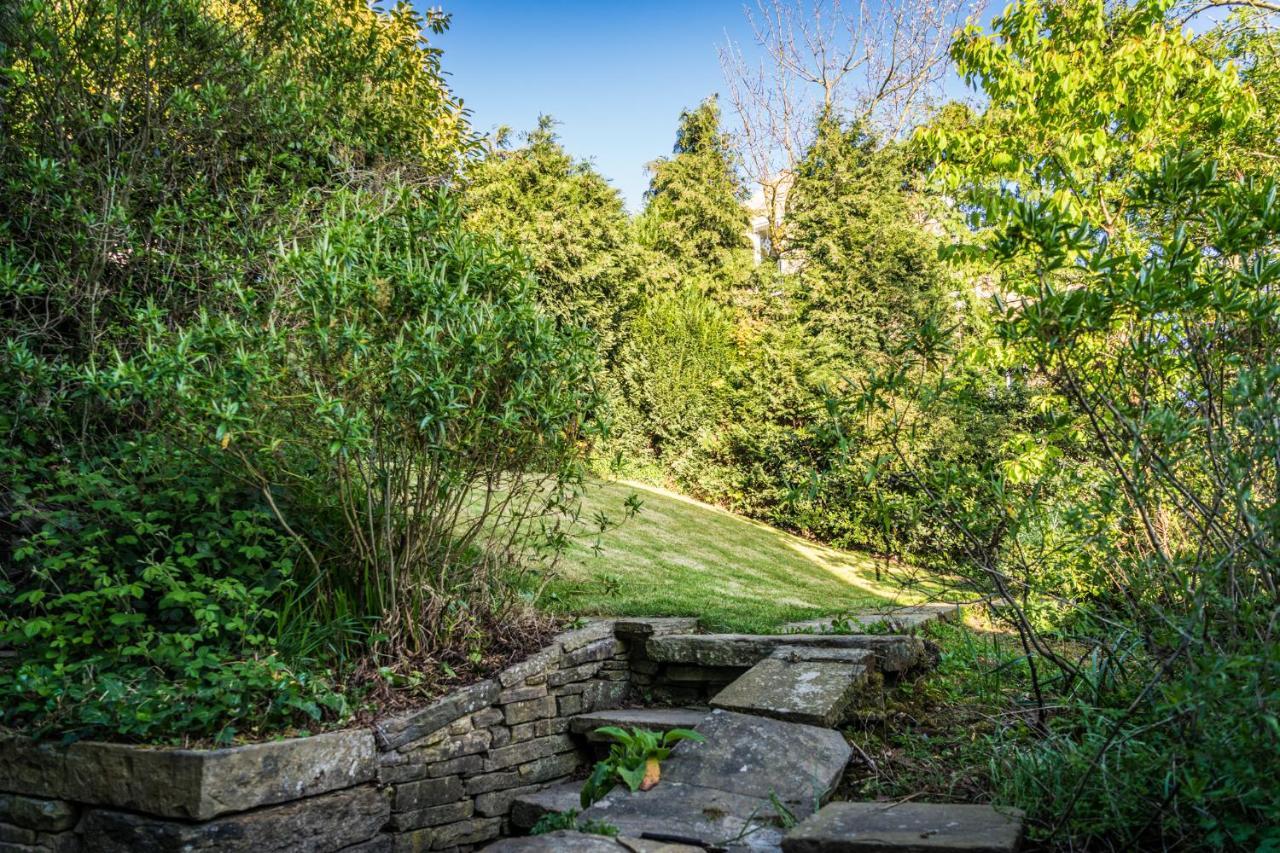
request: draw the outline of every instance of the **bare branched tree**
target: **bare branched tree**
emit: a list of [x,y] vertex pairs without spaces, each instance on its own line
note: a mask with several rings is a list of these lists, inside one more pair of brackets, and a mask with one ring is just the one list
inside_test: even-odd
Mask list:
[[939,94],[947,63],[947,53],[954,31],[967,17],[979,12],[984,0],[858,0],[844,5],[840,0],[757,0],[756,9],[745,9],[754,36],[753,58],[731,39],[718,49],[730,100],[740,122],[736,134],[747,174],[763,193],[771,247],[780,248],[782,216],[789,176],[813,139],[817,119],[823,111],[865,122],[888,137],[899,137],[910,129]]

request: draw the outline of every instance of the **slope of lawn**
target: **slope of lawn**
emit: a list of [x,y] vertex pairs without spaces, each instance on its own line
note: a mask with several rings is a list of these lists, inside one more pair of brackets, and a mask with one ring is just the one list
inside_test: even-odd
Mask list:
[[[852,609],[914,603],[939,596],[940,588],[923,573],[899,566],[887,567],[871,556],[827,547],[674,493],[630,481],[589,485],[585,500],[584,519],[602,511],[616,521],[624,516],[624,502],[633,492],[643,501],[640,514],[600,536],[597,554],[594,538],[573,542],[543,600],[555,611],[577,614],[676,616],[698,616],[707,629],[752,631],[768,630],[786,621],[838,613]],[[881,566],[881,581],[876,581],[876,565]]]

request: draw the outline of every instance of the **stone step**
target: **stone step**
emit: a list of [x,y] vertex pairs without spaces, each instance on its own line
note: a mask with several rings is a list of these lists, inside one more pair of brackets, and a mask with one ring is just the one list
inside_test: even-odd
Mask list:
[[581,814],[582,819],[607,821],[625,835],[678,842],[719,849],[778,853],[784,832],[781,806],[792,817],[804,818],[829,796],[840,780],[852,750],[838,733],[828,729],[714,709],[698,727],[706,742],[681,742],[663,765],[661,781],[650,791],[633,793],[621,786]]
[[532,828],[542,816],[548,813],[581,809],[580,794],[583,783],[579,780],[555,784],[518,796],[512,800],[509,816],[512,827],[526,832]]
[[869,610],[809,620],[788,623],[783,626],[784,633],[824,634],[839,631],[861,632],[876,631],[883,628],[898,634],[914,634],[923,626],[935,621],[960,622],[963,615],[963,607],[953,604],[929,604],[898,607],[882,610]]
[[691,617],[645,617],[641,618],[621,618],[614,621],[614,633],[620,639],[630,641],[643,641],[654,636],[692,633],[698,631],[698,619]]
[[778,648],[800,646],[841,649],[863,649],[871,651],[875,656],[876,668],[886,672],[897,672],[912,668],[925,660],[925,647],[921,640],[912,636],[864,634],[795,634],[773,635],[717,634],[675,634],[653,637],[646,642],[646,653],[650,659],[663,663],[698,664],[705,666],[722,666],[751,667],[770,655]]
[[777,649],[716,695],[711,702],[712,707],[829,728],[840,722],[866,680],[872,652],[864,649],[829,649],[805,647],[788,647]]
[[581,815],[580,819],[603,821],[617,828],[621,835],[688,845],[700,850],[705,849],[778,853],[784,832],[781,819],[769,800],[712,788],[672,781],[663,781],[650,790],[632,793],[624,787],[617,788]]
[[502,840],[483,848],[488,853],[702,853],[705,848],[622,836],[616,838],[567,830],[562,830],[534,837],[512,838]]
[[1023,814],[1013,809],[999,811],[988,805],[931,804],[914,802],[882,803],[837,802],[828,804],[787,833],[781,844],[784,853],[890,853],[896,851],[915,853],[1016,853],[1020,847],[1023,833]]
[[609,739],[595,733],[596,729],[606,726],[617,726],[625,729],[639,728],[662,732],[677,728],[694,728],[708,715],[706,710],[683,708],[631,708],[599,711],[577,715],[570,719],[570,731],[592,742],[605,742]]
[[723,790],[746,797],[767,801],[776,796],[781,802],[805,807],[804,815],[810,813],[815,803],[825,802],[840,780],[852,752],[842,735],[833,730],[722,710],[712,710],[697,727],[705,742],[686,741],[678,744],[662,767],[663,783],[667,781]]

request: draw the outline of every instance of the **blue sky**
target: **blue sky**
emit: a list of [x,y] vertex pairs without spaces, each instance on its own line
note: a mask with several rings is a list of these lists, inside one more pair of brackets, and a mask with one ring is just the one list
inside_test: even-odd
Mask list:
[[485,132],[502,123],[521,131],[533,127],[540,112],[553,115],[561,124],[557,129],[567,149],[576,156],[593,160],[597,168],[620,189],[632,209],[638,208],[646,184],[644,164],[671,151],[679,111],[724,88],[715,48],[727,32],[745,46],[751,42],[741,0],[690,0],[686,2],[646,2],[555,0],[508,2],[500,0],[443,0],[445,11],[452,13],[451,31],[432,40],[445,51],[444,65],[455,91],[472,111],[475,129]]

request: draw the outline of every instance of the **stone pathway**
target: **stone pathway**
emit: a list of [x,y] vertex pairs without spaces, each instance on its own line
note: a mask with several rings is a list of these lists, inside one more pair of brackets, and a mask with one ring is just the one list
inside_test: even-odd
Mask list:
[[[632,851],[636,853],[678,853],[695,850],[809,853],[889,853],[893,851],[965,851],[969,853],[1015,853],[1022,835],[1021,814],[1002,814],[990,807],[916,803],[825,803],[839,783],[852,751],[837,729],[872,671],[901,672],[928,662],[924,642],[908,634],[844,634],[822,633],[821,620],[789,626],[800,632],[780,635],[696,634],[685,623],[671,619],[672,625],[642,636],[647,658],[667,664],[746,669],[711,699],[712,710],[651,708],[598,712],[573,718],[570,731],[591,742],[596,728],[607,725],[661,730],[690,726],[705,736],[705,742],[681,742],[663,765],[661,782],[650,791],[633,793],[621,786],[580,814],[580,821],[604,821],[620,830],[618,839],[567,832],[505,840],[487,848],[494,851]],[[527,831],[544,813],[579,808],[580,782],[568,782],[516,798],[509,817],[514,830]],[[958,617],[954,605],[860,615],[863,625],[886,624],[912,632],[930,619]]]
[[838,627],[855,627],[862,631],[877,631],[882,627],[895,633],[904,634],[913,634],[926,624],[935,621],[959,622],[963,612],[962,606],[953,604],[929,604],[898,607],[881,611],[853,614],[849,618],[833,617],[787,623],[782,627],[786,633],[820,634],[833,632]]
[[802,645],[778,648],[715,696],[711,702],[711,707],[831,728],[841,721],[866,681],[869,668],[874,667],[873,654],[867,649],[817,648]]
[[570,720],[570,731],[590,742],[607,742],[608,738],[596,734],[597,729],[607,726],[615,726],[623,728],[643,728],[662,733],[677,728],[695,728],[706,715],[706,711],[682,708],[634,708],[610,710],[578,715]]
[[715,634],[676,634],[654,637],[646,642],[646,652],[652,660],[668,663],[684,663],[718,667],[751,667],[772,654],[780,647],[799,647],[864,650],[873,652],[877,668],[885,672],[901,672],[916,666],[926,660],[924,643],[916,637],[887,634],[794,634],[779,635]]
[[789,832],[782,842],[782,853],[879,853],[887,851],[963,851],[967,853],[1009,853],[1019,848],[1022,835],[1021,812],[1001,813],[989,805],[937,804],[906,802],[893,803],[837,802],[829,804]]

